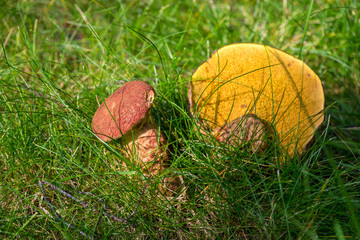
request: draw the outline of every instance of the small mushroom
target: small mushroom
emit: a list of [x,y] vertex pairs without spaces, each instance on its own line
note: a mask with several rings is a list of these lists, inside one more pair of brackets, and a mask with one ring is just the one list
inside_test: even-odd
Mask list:
[[224,126],[215,128],[214,130],[214,134],[219,142],[226,143],[234,147],[240,147],[246,143],[249,143],[251,148],[251,152],[256,153],[254,152],[263,151],[267,146],[267,132],[265,124],[253,114],[248,114],[235,119],[225,124]]
[[[106,141],[114,140],[122,138],[125,147],[129,158],[137,158],[143,172],[151,175],[155,175],[164,171],[168,166],[168,148],[164,136],[158,132],[158,128],[153,119],[150,110],[155,97],[155,92],[153,88],[144,82],[138,80],[126,83],[118,89],[102,103],[95,113],[92,120],[92,130],[101,140]],[[172,183],[172,178],[167,177],[163,180],[167,185]]]
[[280,50],[264,45],[249,43],[238,43],[223,47],[213,53],[209,59],[198,67],[192,76],[188,95],[191,112],[201,120],[204,126],[212,131],[219,126],[222,126],[244,115],[253,114],[258,118],[274,127],[280,146],[284,151],[282,161],[287,155],[291,157],[298,153],[303,152],[313,136],[315,131],[323,121],[324,93],[320,79],[304,62]]

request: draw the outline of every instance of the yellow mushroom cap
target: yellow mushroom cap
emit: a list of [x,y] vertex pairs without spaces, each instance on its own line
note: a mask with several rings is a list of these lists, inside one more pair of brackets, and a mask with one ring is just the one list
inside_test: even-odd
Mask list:
[[218,126],[222,126],[226,123],[246,114],[253,114],[275,126],[276,132],[282,147],[292,156],[297,152],[301,153],[313,136],[315,130],[322,123],[324,118],[322,112],[324,108],[324,94],[321,82],[317,75],[302,61],[286,53],[268,46],[248,43],[240,43],[226,46],[216,51],[208,60],[198,67],[192,77],[189,89],[189,100],[191,109],[194,114],[198,114],[199,118],[206,122],[212,130]]

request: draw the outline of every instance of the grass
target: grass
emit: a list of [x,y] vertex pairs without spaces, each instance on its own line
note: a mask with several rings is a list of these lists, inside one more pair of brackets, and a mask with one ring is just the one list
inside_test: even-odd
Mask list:
[[[84,237],[80,232],[91,238],[155,238],[184,239],[213,238],[282,239],[346,239],[360,236],[360,87],[360,14],[358,1],[294,1],[167,1],[54,1],[25,0],[1,2],[0,35],[1,46],[0,59],[0,236],[7,239],[70,238]],[[268,154],[254,155],[242,150],[233,151],[200,134],[187,103],[187,86],[193,72],[216,48],[235,42],[252,42],[266,44],[285,51],[304,60],[322,79],[326,96],[326,121],[317,133],[315,144],[301,157],[295,157],[283,165],[271,164],[271,159],[277,151],[276,146]],[[121,153],[121,140],[103,144],[91,132],[91,119],[99,104],[118,87],[134,78],[149,81],[158,93],[152,113],[162,133],[166,135],[173,149],[171,171],[184,178],[184,191],[170,199],[154,194],[154,186],[159,177],[150,181],[134,166],[124,170],[121,162],[128,161]],[[54,205],[55,213],[46,202],[38,181],[47,181],[68,192],[98,211],[93,212],[56,190],[44,189],[46,196]],[[101,214],[105,202],[108,213],[127,220],[121,223]],[[56,214],[72,225],[59,221]],[[150,185],[143,193],[143,187],[147,181]]]

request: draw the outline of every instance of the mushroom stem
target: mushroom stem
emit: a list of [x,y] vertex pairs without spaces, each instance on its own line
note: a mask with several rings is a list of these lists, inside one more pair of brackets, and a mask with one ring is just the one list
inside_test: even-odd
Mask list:
[[225,124],[224,126],[214,129],[214,134],[217,140],[224,143],[229,143],[231,146],[238,147],[246,143],[250,143],[251,152],[255,152],[264,150],[267,145],[267,138],[266,134],[267,130],[264,122],[253,114],[248,114],[235,119]]
[[[169,166],[169,150],[166,139],[158,130],[158,128],[153,119],[150,112],[149,112],[142,123],[137,127],[133,128],[133,130],[124,135],[125,147],[127,151],[127,157],[134,159],[135,163],[140,165],[142,172],[150,177],[163,173]],[[161,182],[158,186],[159,191],[168,196],[177,191],[180,185],[180,178],[175,176],[170,175],[163,178]]]
[[138,126],[133,128],[131,131],[124,135],[125,145],[129,158],[131,157],[135,158],[136,164],[140,164],[140,166],[143,172],[154,175],[164,171],[167,166],[168,156],[168,150],[165,138],[161,133],[159,135],[158,129],[152,118],[150,110],[147,115],[144,119]]

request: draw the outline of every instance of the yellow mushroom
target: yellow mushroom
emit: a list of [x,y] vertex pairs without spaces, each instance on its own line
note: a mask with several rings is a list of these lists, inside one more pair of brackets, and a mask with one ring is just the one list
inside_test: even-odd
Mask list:
[[321,82],[317,75],[302,61],[286,53],[268,46],[249,43],[239,43],[226,46],[218,50],[205,62],[199,66],[193,75],[189,88],[189,100],[191,111],[199,117],[212,130],[246,114],[254,114],[259,118],[266,121],[274,126],[282,148],[292,157],[296,152],[301,153],[312,138],[315,130],[323,122],[324,94]]

